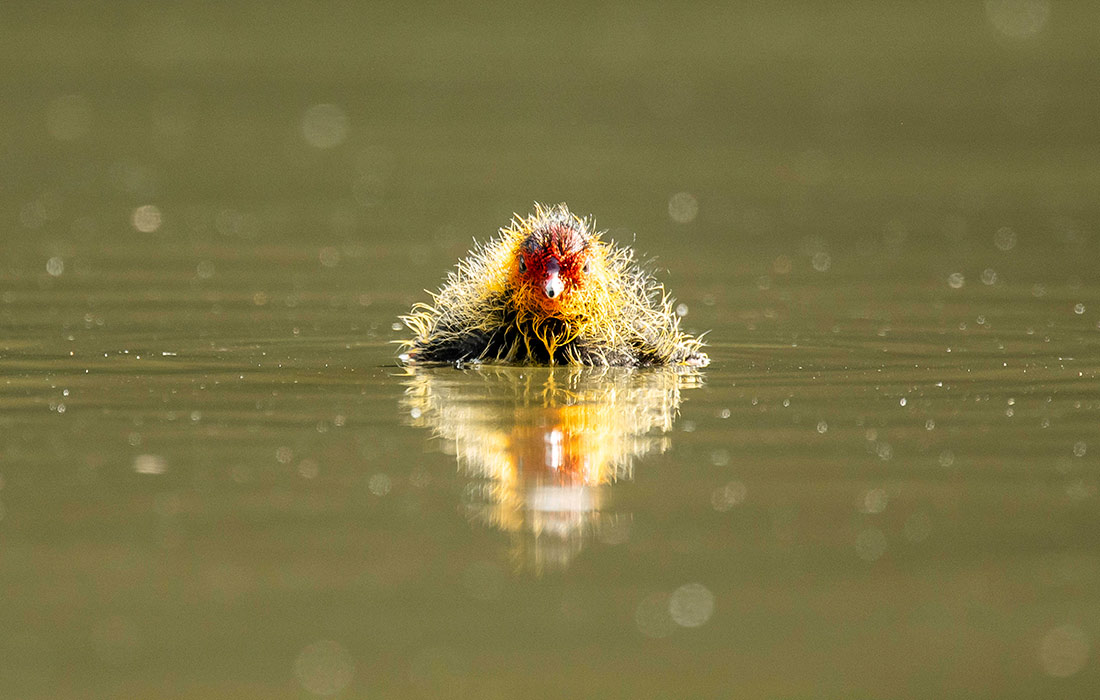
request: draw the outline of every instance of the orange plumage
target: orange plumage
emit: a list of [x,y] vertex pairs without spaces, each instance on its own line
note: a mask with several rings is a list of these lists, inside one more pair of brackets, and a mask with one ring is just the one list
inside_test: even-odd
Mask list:
[[563,203],[550,208],[537,204],[533,215],[515,218],[496,238],[478,247],[452,271],[431,305],[420,303],[401,319],[416,335],[406,342],[402,359],[409,362],[487,362],[589,365],[655,365],[678,364],[705,366],[709,362],[700,340],[679,330],[679,320],[662,285],[636,263],[631,248],[603,241],[600,232],[592,232],[590,221],[575,217]]

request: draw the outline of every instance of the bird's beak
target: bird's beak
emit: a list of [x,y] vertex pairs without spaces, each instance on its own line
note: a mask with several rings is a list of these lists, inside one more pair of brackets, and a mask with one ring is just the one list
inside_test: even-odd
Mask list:
[[549,299],[553,299],[559,296],[564,291],[564,283],[560,278],[558,272],[553,272],[548,275],[543,287],[545,294]]
[[554,299],[562,294],[564,288],[564,283],[560,278],[559,273],[560,269],[557,261],[551,260],[547,266],[547,276],[543,286],[544,292],[549,299]]

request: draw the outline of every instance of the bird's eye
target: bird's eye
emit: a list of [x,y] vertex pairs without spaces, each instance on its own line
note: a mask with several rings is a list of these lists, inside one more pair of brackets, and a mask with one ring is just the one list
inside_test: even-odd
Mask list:
[[525,258],[521,255],[518,261],[518,265],[520,273],[526,273],[527,269]]
[[590,272],[590,262],[586,261],[583,267],[583,271],[586,275]]

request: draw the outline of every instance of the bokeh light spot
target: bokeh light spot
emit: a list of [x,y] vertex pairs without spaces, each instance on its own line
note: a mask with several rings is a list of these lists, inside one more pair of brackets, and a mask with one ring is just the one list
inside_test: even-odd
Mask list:
[[294,663],[294,673],[302,688],[308,692],[322,696],[333,696],[345,689],[354,677],[354,662],[347,650],[337,642],[329,640],[322,640],[313,643],[302,649]]
[[654,593],[641,600],[635,608],[635,623],[638,629],[644,636],[655,639],[666,637],[675,630],[675,624],[670,613],[670,595],[663,593]]
[[151,204],[138,207],[134,210],[131,217],[131,222],[134,229],[143,233],[151,233],[157,231],[160,227],[162,223],[162,214],[158,207]]
[[378,473],[371,476],[368,481],[368,489],[373,495],[381,497],[386,495],[390,492],[392,485],[390,477],[384,473]]
[[715,601],[713,594],[704,585],[697,583],[688,583],[675,590],[669,598],[669,613],[673,621],[680,626],[692,628],[701,626],[707,622],[713,614]]
[[345,112],[339,107],[333,104],[318,104],[309,108],[303,116],[301,126],[303,135],[308,144],[319,149],[329,149],[337,146],[345,141],[348,131],[348,121]]
[[684,224],[689,223],[695,219],[698,213],[699,206],[696,197],[690,193],[686,192],[680,192],[671,196],[668,203],[668,213],[673,222]]
[[714,490],[711,495],[711,501],[713,509],[720,512],[725,512],[744,502],[747,496],[747,488],[741,481],[731,481],[725,485]]
[[994,233],[994,243],[995,247],[1002,251],[1006,252],[1011,250],[1016,246],[1017,240],[1017,235],[1013,229],[1009,227],[1001,227]]
[[133,464],[133,469],[136,473],[156,475],[163,474],[167,469],[167,462],[162,456],[153,454],[142,454],[135,457]]
[[822,250],[818,252],[814,253],[811,259],[811,263],[814,269],[819,272],[827,272],[831,266],[832,260],[830,255]]
[[855,544],[855,548],[858,556],[865,561],[872,562],[877,560],[882,557],[887,548],[887,540],[885,534],[876,528],[869,528],[860,532],[857,536]]
[[319,259],[323,267],[331,268],[336,267],[339,263],[341,259],[340,251],[334,247],[323,247],[319,253]]
[[1039,646],[1039,660],[1045,672],[1050,676],[1062,678],[1074,675],[1084,667],[1088,660],[1090,652],[1090,642],[1086,633],[1076,625],[1066,624],[1050,630],[1042,639]]
[[320,467],[316,460],[306,458],[299,462],[297,471],[300,476],[305,479],[313,479],[320,475]]
[[866,490],[862,495],[859,501],[859,510],[864,513],[871,514],[875,514],[883,512],[888,504],[889,498],[888,493],[883,488]]
[[1004,36],[1015,39],[1029,38],[1040,32],[1048,22],[1051,8],[1049,0],[986,0],[985,7],[987,18],[996,30]]

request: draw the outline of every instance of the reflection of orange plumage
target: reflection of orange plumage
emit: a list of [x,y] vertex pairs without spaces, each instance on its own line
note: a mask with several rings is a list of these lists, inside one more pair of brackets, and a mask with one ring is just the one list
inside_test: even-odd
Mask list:
[[708,361],[699,339],[679,331],[679,320],[662,285],[635,263],[631,249],[602,241],[589,222],[574,216],[563,204],[548,208],[536,204],[536,213],[525,218],[518,217],[493,240],[475,249],[450,275],[431,305],[418,304],[402,320],[414,333],[403,359],[419,362],[499,361],[509,363],[594,365],[648,365],[681,364],[703,367]]
[[701,375],[690,367],[635,368],[556,368],[542,369],[483,366],[474,371],[459,372],[409,366],[403,403],[414,425],[430,428],[448,452],[453,452],[468,483],[463,492],[462,510],[469,519],[515,534],[517,553],[535,570],[564,567],[594,533],[610,533],[630,519],[627,514],[608,512],[610,484],[632,478],[635,459],[666,449],[681,399],[681,390],[701,385]]
[[617,465],[611,454],[621,437],[608,419],[598,413],[607,409],[603,406],[576,405],[559,407],[554,415],[556,421],[551,425],[532,426],[518,429],[512,435],[511,448],[516,464],[526,476],[551,477],[559,484],[593,486],[609,483],[619,476],[614,472]]

